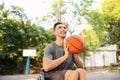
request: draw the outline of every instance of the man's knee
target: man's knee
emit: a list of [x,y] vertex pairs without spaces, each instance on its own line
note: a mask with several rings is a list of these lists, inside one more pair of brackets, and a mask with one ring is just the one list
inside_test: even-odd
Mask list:
[[79,76],[77,71],[73,70],[68,70],[65,74],[65,78],[67,79],[71,78],[75,79],[79,77],[77,76]]
[[76,69],[78,72],[86,74],[86,71],[83,69],[77,68],[79,69]]
[[75,69],[79,72],[79,76],[80,80],[86,80],[86,71],[83,69]]
[[78,75],[78,72],[74,70],[69,70],[64,74],[67,75],[75,75],[73,76]]

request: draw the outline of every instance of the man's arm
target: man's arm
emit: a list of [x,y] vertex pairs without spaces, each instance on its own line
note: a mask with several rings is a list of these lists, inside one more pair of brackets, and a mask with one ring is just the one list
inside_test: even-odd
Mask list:
[[61,64],[67,59],[69,54],[68,49],[65,45],[64,47],[64,52],[65,52],[64,56],[61,57],[57,59],[53,60],[46,57],[43,57],[43,67],[46,72],[51,70],[55,68]]
[[74,54],[74,61],[77,67],[80,68],[84,68],[84,63],[82,59],[77,55],[79,54]]
[[43,60],[43,67],[46,72],[55,68],[61,64],[61,62],[62,64],[64,60],[65,61],[67,57],[66,55],[63,56],[55,60],[51,60],[51,59],[44,57]]

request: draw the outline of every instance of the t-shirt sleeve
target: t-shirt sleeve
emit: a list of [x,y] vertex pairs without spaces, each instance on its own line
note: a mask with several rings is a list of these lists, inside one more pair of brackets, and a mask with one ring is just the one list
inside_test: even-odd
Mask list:
[[45,49],[44,52],[44,57],[46,57],[50,59],[53,59],[52,55],[53,51],[53,49],[52,45],[49,44]]

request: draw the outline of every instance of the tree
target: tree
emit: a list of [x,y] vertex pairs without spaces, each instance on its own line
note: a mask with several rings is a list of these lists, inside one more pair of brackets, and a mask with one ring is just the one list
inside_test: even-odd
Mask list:
[[84,49],[82,53],[83,53],[83,58],[85,62],[85,56],[88,56],[89,55],[88,52],[91,51],[95,53],[97,47],[99,47],[99,42],[100,42],[96,32],[94,30],[90,29],[84,29],[83,32],[80,33],[80,34],[84,39]]
[[74,15],[73,18],[76,19],[77,23],[77,25],[81,25],[79,24],[83,23],[82,20],[85,20],[85,16],[84,16],[86,13],[86,11],[87,13],[94,0],[81,0],[77,1],[77,0],[76,1],[72,0],[71,1],[73,7],[73,11],[72,11]]
[[83,36],[85,42],[85,46],[88,51],[92,51],[96,50],[96,47],[99,47],[99,40],[98,36],[97,36],[95,31],[91,29],[84,29],[82,33],[81,31],[81,35]]
[[[91,10],[93,11],[86,12],[85,18],[86,18],[88,22],[92,27],[93,29],[96,33],[99,38],[100,42],[100,46],[105,46],[103,45],[107,44],[107,40],[106,42],[105,37],[108,36],[104,34],[106,34],[106,32],[103,25],[104,25],[104,19],[102,15],[100,14],[98,10],[93,10],[95,11]],[[97,18],[96,19],[96,17],[97,17]]]
[[119,42],[120,36],[119,37],[120,34],[120,26],[119,28],[120,24],[120,12],[119,14],[120,10],[120,4],[119,6],[120,2],[119,0],[113,0],[115,1],[111,0],[105,0],[102,5],[102,14],[104,17],[104,27],[107,33],[107,36],[108,40],[107,40],[109,44],[116,44],[120,45],[120,40]]
[[65,13],[65,9],[63,9],[65,1],[63,0],[55,0],[52,5],[53,10],[52,14],[56,19],[56,21],[64,21],[62,19],[62,15],[66,14]]
[[107,45],[110,44],[116,44],[120,45],[119,38],[120,33],[119,29],[120,31],[119,24],[120,18],[119,14],[120,16],[119,10],[120,12],[120,6],[117,4],[120,4],[120,1],[118,0],[112,1],[114,0],[104,0],[103,4],[100,6],[102,6],[101,11],[99,10],[90,10],[87,12],[85,12],[85,15],[84,15],[90,25],[92,25],[93,29],[97,32],[98,32],[97,36],[98,35],[101,42],[100,41],[101,46]]
[[[40,62],[42,60],[43,52],[44,49],[47,44],[51,41],[53,41],[50,39],[54,39],[52,35],[51,36],[51,31],[47,30],[46,30],[41,26],[39,26],[31,22],[29,19],[25,18],[24,12],[21,11],[21,8],[17,7],[14,6],[14,7],[7,10],[3,10],[4,8],[1,10],[0,19],[0,52],[0,73],[3,74],[23,73],[24,71],[25,64],[26,60],[27,59],[22,56],[22,50],[25,49],[33,49],[33,48],[37,50],[37,54],[38,53],[36,57],[32,58],[31,64],[34,64]],[[7,66],[7,65],[11,65],[12,66]]]
[[120,26],[119,28],[120,24],[120,12],[119,14],[120,10],[120,1],[118,0],[104,0],[104,1],[101,6],[102,8],[99,10],[91,10],[85,11],[85,14],[84,15],[88,22],[88,24],[90,24],[93,28],[94,31],[96,31],[97,35],[99,38],[100,42],[100,46],[115,44],[120,45],[120,40],[119,42],[120,36],[119,37],[120,33]]
[[58,22],[59,21],[65,24],[68,29],[68,30],[71,34],[75,31],[72,30],[71,23],[72,25],[74,20],[75,21],[71,16],[71,12],[70,14],[71,10],[70,8],[67,8],[71,6],[71,4],[69,0],[54,0],[53,4],[52,5],[52,9],[50,13],[47,14],[49,15],[44,16],[42,19],[47,22],[53,23],[54,22]]

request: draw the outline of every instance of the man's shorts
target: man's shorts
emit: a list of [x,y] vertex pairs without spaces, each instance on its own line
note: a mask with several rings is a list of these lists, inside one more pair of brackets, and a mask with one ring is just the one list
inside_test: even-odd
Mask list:
[[45,80],[64,80],[64,76],[67,70],[61,70],[63,71],[59,71],[49,72],[45,73]]

